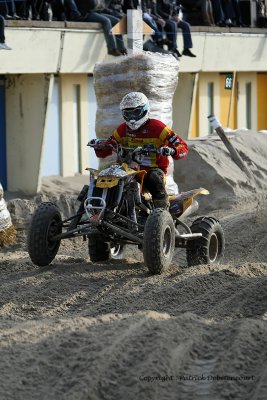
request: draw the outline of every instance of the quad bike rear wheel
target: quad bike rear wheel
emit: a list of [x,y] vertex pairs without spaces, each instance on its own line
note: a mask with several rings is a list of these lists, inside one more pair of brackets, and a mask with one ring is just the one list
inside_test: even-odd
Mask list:
[[149,216],[145,225],[143,240],[143,252],[145,264],[152,274],[161,274],[171,263],[173,256],[175,244],[175,229],[173,220],[169,212],[163,209],[155,209]]
[[110,258],[111,254],[110,247],[110,243],[104,240],[103,236],[99,233],[90,233],[88,236],[88,251],[90,259],[93,262],[97,262],[106,261]]
[[57,254],[61,240],[52,240],[54,236],[59,235],[62,231],[62,220],[60,212],[56,204],[49,202],[44,202],[39,205],[32,217],[28,235],[28,252],[31,259],[34,264],[40,266],[45,266],[50,264]]
[[222,259],[224,254],[225,242],[223,230],[218,220],[212,217],[200,217],[194,221],[191,227],[192,233],[201,233],[203,237],[200,237],[187,243],[187,260],[188,266],[191,266],[203,264],[211,264],[220,263],[221,259]]

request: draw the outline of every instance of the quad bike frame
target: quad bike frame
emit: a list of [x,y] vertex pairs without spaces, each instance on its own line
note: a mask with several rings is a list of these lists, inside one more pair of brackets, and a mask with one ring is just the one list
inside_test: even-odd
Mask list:
[[[145,265],[152,274],[160,274],[171,264],[175,248],[186,248],[187,260],[189,266],[201,264],[218,263],[222,259],[225,245],[223,230],[218,220],[212,217],[199,217],[189,226],[184,220],[199,208],[195,196],[210,194],[206,189],[201,188],[182,193],[176,196],[169,196],[170,205],[169,209],[154,208],[151,195],[142,189],[142,184],[145,171],[131,168],[131,161],[138,162],[138,156],[144,154],[144,148],[127,149],[126,159],[128,163],[123,162],[121,149],[117,146],[118,159],[117,163],[95,175],[95,170],[90,170],[90,180],[89,185],[85,185],[78,196],[80,205],[75,215],[63,220],[59,209],[56,204],[49,202],[41,203],[33,214],[28,235],[28,252],[33,263],[39,266],[44,266],[50,264],[57,254],[61,240],[82,236],[84,241],[88,241],[88,250],[91,262],[99,262],[106,261],[111,257],[117,257],[125,245],[136,245],[143,253]],[[149,150],[145,149],[146,155]]]

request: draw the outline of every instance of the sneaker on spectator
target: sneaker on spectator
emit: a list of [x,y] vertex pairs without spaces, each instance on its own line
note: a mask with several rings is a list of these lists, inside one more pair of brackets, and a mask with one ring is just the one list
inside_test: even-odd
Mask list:
[[7,43],[0,43],[0,50],[13,50],[7,45],[5,44]]

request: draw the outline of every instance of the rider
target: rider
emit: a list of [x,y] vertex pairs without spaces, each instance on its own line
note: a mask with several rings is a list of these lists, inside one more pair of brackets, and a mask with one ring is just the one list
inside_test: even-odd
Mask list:
[[[157,153],[150,153],[142,159],[141,168],[147,171],[144,180],[144,184],[151,194],[155,207],[162,208],[168,208],[169,204],[168,200],[168,196],[165,189],[165,176],[169,163],[168,156],[172,156],[176,160],[186,157],[188,153],[188,148],[186,143],[169,127],[159,120],[153,119],[149,117],[150,105],[147,97],[142,92],[131,92],[124,96],[120,104],[120,108],[124,122],[117,127],[110,139],[118,142],[123,146],[133,148],[141,146],[150,149],[158,149]],[[112,150],[97,148],[95,150],[97,157],[103,158],[111,154]]]

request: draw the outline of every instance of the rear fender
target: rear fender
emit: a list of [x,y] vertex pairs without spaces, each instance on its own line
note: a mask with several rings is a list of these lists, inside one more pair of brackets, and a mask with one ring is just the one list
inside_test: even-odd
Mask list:
[[180,211],[179,216],[184,214],[187,209],[192,206],[195,197],[199,195],[208,195],[209,191],[208,190],[203,188],[198,188],[200,189],[195,189],[185,192],[179,193],[181,194],[169,196],[170,206],[170,210],[171,212],[172,205],[179,204],[180,206]]

